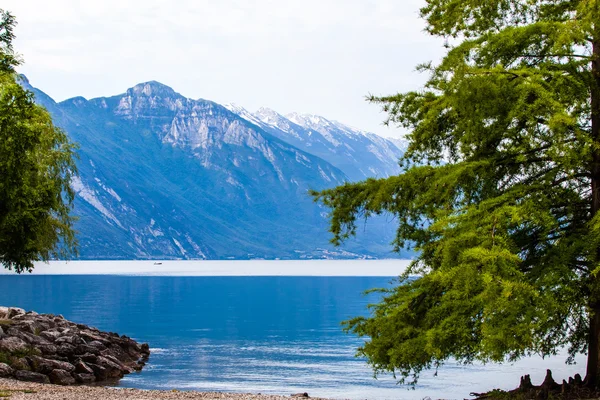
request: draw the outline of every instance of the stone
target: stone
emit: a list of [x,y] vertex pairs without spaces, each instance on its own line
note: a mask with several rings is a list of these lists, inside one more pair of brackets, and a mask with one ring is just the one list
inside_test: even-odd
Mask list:
[[98,341],[92,341],[88,343],[88,346],[90,346],[94,348],[99,352],[106,349],[107,348],[102,342]]
[[[50,344],[50,342],[44,338],[40,336],[35,335],[25,331],[20,331],[17,337],[21,338],[23,340],[27,343],[33,345],[43,345]],[[15,327],[11,327],[11,331],[17,329],[19,329]]]
[[67,362],[56,360],[47,359],[37,356],[33,356],[29,358],[29,362],[33,370],[40,373],[49,374],[53,370],[57,369],[62,370],[69,372],[75,371],[75,366]]
[[126,371],[121,368],[121,366],[106,358],[99,356],[97,362],[98,364],[106,369],[106,373],[108,378],[122,378]]
[[9,366],[10,365],[4,363],[0,363],[0,377],[9,377],[13,375],[14,371],[14,369]]
[[81,360],[87,363],[96,363],[98,358],[96,355],[90,353],[86,353],[77,357]]
[[57,352],[58,347],[52,344],[46,344],[42,345],[39,345],[37,346],[38,348],[44,356],[45,355],[49,356],[51,355],[55,355]]
[[44,330],[44,326],[40,323],[36,321],[30,320],[26,320],[24,321],[20,321],[15,325],[21,330],[25,332],[27,332],[34,335],[38,335]]
[[40,336],[51,342],[54,342],[60,335],[61,334],[57,331],[51,330],[47,330],[40,333]]
[[83,341],[79,336],[73,335],[64,335],[66,336],[61,336],[55,339],[54,343],[57,345],[66,344],[68,344],[76,346],[83,343]]
[[0,307],[0,312],[12,317],[2,324],[2,331],[0,331],[0,350],[9,354],[11,365],[0,364],[0,375],[16,376],[18,371],[18,379],[35,382],[50,382],[62,385],[71,385],[77,383],[89,383],[111,379],[121,379],[124,375],[142,369],[150,353],[148,344],[141,345],[125,335],[121,336],[115,333],[102,332],[97,329],[68,321],[60,316],[30,312],[26,313],[21,309]]
[[96,381],[96,377],[92,374],[78,373],[80,374],[75,374],[75,378],[78,383],[89,384],[87,383],[92,383]]
[[0,307],[0,319],[8,319],[9,317],[9,308],[7,307]]
[[8,315],[8,319],[11,319],[19,315],[23,315],[26,314],[25,310],[21,308],[11,307],[9,309]]
[[57,354],[61,355],[62,356],[67,356],[67,357],[75,352],[75,346],[65,343],[64,343],[60,345],[57,350]]
[[20,352],[26,352],[30,348],[25,341],[20,338],[16,337],[7,337],[0,340],[0,351],[3,351],[11,353]]
[[103,367],[97,364],[91,363],[87,364],[94,372],[94,374],[97,380],[105,380],[109,377],[108,375],[108,371]]
[[76,383],[75,378],[68,372],[64,370],[60,369],[55,369],[50,372],[48,376],[51,383],[59,385],[71,385]]
[[94,373],[94,371],[84,362],[80,360],[80,361],[75,364],[75,370],[77,373],[84,374],[89,374],[93,375]]
[[38,373],[30,371],[22,370],[20,370],[15,372],[15,378],[18,380],[30,382],[43,383],[50,383],[48,376]]

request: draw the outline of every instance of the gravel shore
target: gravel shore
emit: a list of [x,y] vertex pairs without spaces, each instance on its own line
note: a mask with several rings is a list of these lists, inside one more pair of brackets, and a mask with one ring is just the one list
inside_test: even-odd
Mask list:
[[0,378],[0,399],[4,400],[4,396],[11,400],[120,400],[124,399],[131,400],[172,399],[190,399],[221,400],[225,399],[240,400],[290,400],[290,396],[281,396],[254,394],[243,394],[179,391],[150,391],[135,389],[121,389],[101,387],[79,386],[60,386],[48,384],[38,384]]

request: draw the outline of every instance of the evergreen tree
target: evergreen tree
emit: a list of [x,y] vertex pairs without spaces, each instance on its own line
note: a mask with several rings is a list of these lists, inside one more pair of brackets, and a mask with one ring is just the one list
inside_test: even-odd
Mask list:
[[387,122],[408,128],[409,147],[401,162],[402,174],[385,179],[371,179],[312,194],[330,209],[332,241],[337,244],[355,233],[357,218],[391,212],[399,223],[394,244],[396,250],[413,244],[420,252],[395,288],[385,291],[382,301],[372,307],[371,317],[348,320],[345,329],[370,339],[359,349],[377,373],[389,371],[399,374],[402,381],[415,380],[423,369],[435,368],[451,357],[461,362],[514,360],[531,354],[550,355],[568,346],[570,362],[577,353],[588,353],[586,384],[598,387],[600,346],[600,0],[428,0],[421,11],[429,33],[446,39],[448,51],[438,65],[423,65],[418,68],[430,74],[423,90],[370,99],[382,106],[389,116]]
[[15,68],[20,63],[12,48],[13,32],[16,21],[10,13],[0,10],[0,264],[17,272],[32,271],[33,261],[67,257],[74,252],[76,243],[72,226],[73,218],[69,214],[74,196],[70,183],[71,178],[76,172],[74,161],[74,145],[70,143],[65,133],[53,125],[51,118],[46,110],[35,104],[33,93],[26,91],[18,84]]

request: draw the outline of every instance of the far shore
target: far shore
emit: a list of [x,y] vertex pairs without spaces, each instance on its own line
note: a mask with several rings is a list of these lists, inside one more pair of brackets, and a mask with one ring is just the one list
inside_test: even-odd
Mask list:
[[194,399],[217,400],[229,399],[234,400],[279,400],[302,399],[302,397],[294,396],[232,393],[216,392],[206,392],[167,390],[162,391],[152,390],[127,389],[92,386],[60,386],[48,384],[42,384],[23,382],[15,380],[0,378],[0,398],[6,398],[12,400],[116,400],[126,399],[131,400],[176,399]]
[[[369,277],[397,277],[405,271],[412,260],[399,259],[360,260],[350,260],[88,260],[36,262],[32,275],[115,275],[138,276],[317,276],[340,277],[352,276]],[[0,274],[17,275],[13,272],[0,269]]]

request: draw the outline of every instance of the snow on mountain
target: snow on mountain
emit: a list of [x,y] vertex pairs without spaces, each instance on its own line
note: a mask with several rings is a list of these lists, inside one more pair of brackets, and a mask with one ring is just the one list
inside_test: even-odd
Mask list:
[[363,180],[370,177],[387,177],[400,172],[398,161],[404,152],[399,143],[368,132],[351,127],[336,121],[329,120],[319,115],[291,113],[284,116],[271,109],[264,107],[252,113],[240,106],[228,106],[229,110],[251,123],[262,128],[269,133],[301,149],[325,160],[343,171],[352,181]]

